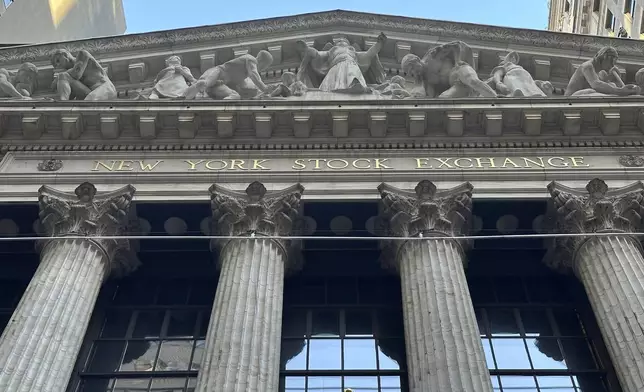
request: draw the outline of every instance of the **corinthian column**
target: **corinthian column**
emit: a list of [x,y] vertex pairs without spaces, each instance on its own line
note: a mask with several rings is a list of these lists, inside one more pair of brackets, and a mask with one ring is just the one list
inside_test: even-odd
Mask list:
[[288,254],[289,242],[282,239],[261,238],[267,236],[286,236],[290,234],[304,188],[298,184],[281,191],[267,193],[263,184],[254,181],[244,192],[236,192],[214,185],[210,188],[215,231],[222,236],[243,236],[243,239],[223,239],[213,243],[220,248],[219,261],[220,275],[206,341],[204,358],[197,382],[196,392],[270,392],[278,390],[284,279],[289,260]]
[[602,180],[594,179],[586,187],[586,192],[577,191],[554,182],[548,186],[556,212],[557,232],[574,234],[595,233],[610,234],[605,236],[585,237],[586,236],[558,238],[544,260],[555,269],[573,271],[583,284],[593,309],[624,392],[644,392],[644,259],[640,242],[628,233],[635,233],[641,225],[644,212],[644,186],[640,181],[627,187],[610,191]]
[[44,186],[39,191],[40,222],[49,237],[79,236],[84,238],[54,238],[41,240],[41,262],[0,340],[0,391],[23,392],[64,392],[68,382],[102,283],[111,271],[116,269],[121,273],[134,267],[133,258],[127,258],[128,240],[104,240],[91,238],[97,236],[119,235],[124,227],[134,190],[131,186],[98,195],[93,184],[83,183],[72,193],[63,192]]
[[404,191],[385,184],[379,186],[390,236],[429,239],[395,240],[388,243],[389,256],[383,260],[393,263],[400,275],[402,288],[404,321],[410,392],[439,392],[448,391],[471,392],[491,392],[492,388],[464,270],[465,258],[463,248],[464,242],[454,238],[462,234],[471,215],[471,204],[472,186],[468,183],[446,191],[437,191],[435,185],[429,181],[421,181],[413,192]]

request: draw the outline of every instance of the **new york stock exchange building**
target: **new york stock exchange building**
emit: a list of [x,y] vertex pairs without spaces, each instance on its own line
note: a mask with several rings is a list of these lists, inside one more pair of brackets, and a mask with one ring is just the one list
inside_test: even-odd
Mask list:
[[644,70],[644,42],[339,11],[264,20],[0,50],[0,332],[0,391],[5,392],[376,392],[644,392],[644,258],[640,241],[644,211]]

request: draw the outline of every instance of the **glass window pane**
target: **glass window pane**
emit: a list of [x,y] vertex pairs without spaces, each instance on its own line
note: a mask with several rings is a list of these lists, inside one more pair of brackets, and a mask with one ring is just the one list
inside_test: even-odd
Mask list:
[[287,392],[304,392],[305,390],[305,377],[285,377],[284,384],[284,391]]
[[497,376],[491,376],[491,381],[493,388],[493,390],[494,392],[501,391],[499,377]]
[[379,368],[383,370],[399,370],[405,367],[406,356],[405,353],[405,344],[403,339],[379,339],[377,348],[378,356]]
[[501,376],[500,378],[503,391],[514,392],[537,392],[535,381],[533,376]]
[[559,331],[562,336],[576,336],[581,337],[585,336],[577,314],[574,309],[560,309],[553,311],[553,313],[556,321],[559,328]]
[[377,370],[376,361],[376,344],[374,339],[346,339],[344,342],[344,365],[346,370],[369,369]]
[[208,330],[210,318],[211,313],[209,311],[205,311],[200,314],[201,319],[199,327],[199,329],[197,337],[204,338],[206,335]]
[[520,333],[514,311],[511,309],[487,309],[487,314],[490,325],[490,331],[493,336],[520,336]]
[[135,281],[131,281],[127,282],[123,282],[119,285],[113,303],[119,305],[149,305],[154,304],[154,302],[156,291],[156,284],[147,282]]
[[372,315],[370,311],[345,311],[345,318],[346,336],[359,336],[366,337],[373,336]]
[[133,338],[150,338],[159,337],[164,317],[165,312],[159,311],[140,311],[138,315],[133,333]]
[[523,339],[492,339],[492,345],[497,363],[498,369],[530,369],[530,365]]
[[526,339],[526,342],[533,365],[534,369],[567,369],[567,368],[560,351],[557,339],[540,338],[538,339]]
[[376,313],[377,328],[378,336],[381,338],[404,338],[404,327],[403,322],[404,318],[401,310],[378,309]]
[[308,391],[313,392],[340,392],[342,385],[342,381],[341,377],[337,377],[308,377]]
[[306,370],[307,342],[305,339],[286,339],[282,341],[281,354],[281,368],[287,370]]
[[190,370],[200,370],[204,355],[205,349],[205,340],[198,340],[195,342],[195,346]]
[[104,322],[101,334],[101,337],[106,338],[125,338],[129,324],[132,313],[132,311],[124,310],[114,310],[116,311],[111,311],[106,314],[105,322]]
[[338,339],[312,339],[309,344],[310,346],[309,369],[314,370],[337,370],[341,369],[341,341]]
[[87,368],[87,372],[102,373],[110,373],[118,370],[126,343],[122,341],[99,341],[94,343]]
[[552,391],[559,392],[574,392],[573,384],[572,380],[570,376],[541,376],[536,378],[540,389],[548,392]]
[[481,340],[483,347],[486,360],[486,362],[488,369],[495,369],[495,365],[491,347],[491,344],[489,339],[481,339]]
[[286,338],[293,337],[302,337],[306,336],[307,320],[307,311],[303,310],[285,309],[283,314],[282,329],[282,336]]
[[189,369],[192,352],[194,345],[194,341],[190,340],[171,340],[167,341],[163,341],[161,347],[157,363],[155,369],[157,371],[181,371]]
[[160,287],[157,300],[157,304],[162,305],[181,305],[186,304],[188,297],[188,292],[189,286],[183,281],[174,281],[170,280],[162,283]]
[[186,380],[185,376],[180,378],[157,378],[153,379],[150,391],[153,392],[183,392],[186,385]]
[[522,309],[520,312],[524,329],[527,336],[535,337],[544,336],[553,336],[553,332],[547,312],[543,310],[535,309]]
[[482,278],[471,278],[468,283],[469,290],[472,298],[473,303],[492,303],[496,302],[494,290],[490,289],[493,287],[488,279]]
[[87,379],[82,382],[79,392],[106,392],[110,390],[113,385],[113,379]]
[[199,283],[192,286],[191,291],[189,297],[189,304],[194,305],[212,305],[214,301],[216,286],[212,281],[206,281],[208,282]]
[[591,350],[588,343],[585,339],[562,339],[561,341],[567,363],[570,369],[575,370],[588,370],[597,368],[592,351]]
[[480,336],[486,336],[487,334],[487,329],[485,325],[484,318],[484,310],[482,309],[476,309],[475,312],[477,323],[478,328]]
[[147,378],[134,378],[130,379],[115,379],[115,386],[112,392],[143,392],[148,390],[151,379]]
[[498,278],[494,279],[494,289],[495,289],[498,301],[502,303],[522,303],[527,301],[522,280],[523,279],[515,277],[509,278]]
[[159,346],[159,341],[129,341],[127,346],[126,353],[120,368],[120,371],[151,371],[154,367],[155,362]]
[[339,323],[339,311],[312,311],[312,336],[340,336]]
[[284,297],[287,304],[306,305],[324,305],[326,302],[326,289],[324,280],[318,279],[308,279],[305,281],[295,281],[289,282],[288,279],[284,289]]
[[382,391],[385,392],[383,391],[399,392],[401,387],[401,380],[399,376],[384,376],[380,377],[380,383]]
[[172,337],[190,337],[194,336],[197,317],[198,313],[195,311],[188,311],[174,310],[170,312],[170,316],[167,333],[167,336]]
[[378,377],[361,377],[354,376],[350,377],[344,377],[344,388],[350,388],[354,392],[378,392]]
[[337,277],[327,282],[327,304],[357,304],[358,300],[357,283],[355,278],[347,278]]
[[573,380],[575,384],[579,389],[580,392],[606,392],[605,381],[602,376],[598,375],[581,375],[577,376],[573,376]]

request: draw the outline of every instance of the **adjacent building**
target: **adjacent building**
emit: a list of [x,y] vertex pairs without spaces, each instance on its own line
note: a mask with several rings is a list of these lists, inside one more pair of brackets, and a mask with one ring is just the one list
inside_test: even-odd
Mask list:
[[549,0],[549,18],[548,29],[553,31],[626,38],[639,39],[644,38],[644,30],[643,17],[644,8],[641,0]]
[[0,246],[0,391],[27,392],[274,392],[363,392],[642,392],[644,386],[644,258],[639,237],[644,210],[644,100],[640,87],[644,42],[342,11],[334,11],[205,27],[0,49]]
[[0,0],[0,45],[22,45],[77,40],[98,37],[120,35],[126,31],[125,17],[122,0]]

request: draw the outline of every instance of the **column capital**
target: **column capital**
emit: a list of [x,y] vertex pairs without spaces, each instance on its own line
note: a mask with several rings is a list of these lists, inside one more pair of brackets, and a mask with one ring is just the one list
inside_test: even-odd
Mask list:
[[[403,190],[382,182],[378,189],[382,199],[383,210],[381,216],[384,220],[386,234],[397,237],[438,236],[454,237],[466,234],[472,210],[472,185],[468,182],[447,190],[438,190],[435,184],[428,180],[423,180],[415,187],[414,191]],[[388,248],[397,253],[398,247],[402,244],[398,241],[390,241]]]
[[[126,230],[128,223],[128,215],[135,188],[129,185],[113,191],[98,193],[96,187],[87,181],[77,187],[74,192],[65,192],[43,185],[39,190],[39,213],[40,223],[45,235],[50,237],[71,236],[86,236],[104,252],[110,263],[109,269],[119,275],[128,273],[138,267],[138,261],[130,250],[129,241],[125,239],[114,239],[110,240],[91,238],[93,236],[115,236],[122,235]],[[41,246],[45,246],[51,241],[46,239],[41,242]]]
[[[642,219],[644,215],[644,184],[639,181],[622,188],[610,190],[603,180],[597,178],[590,181],[583,191],[568,187],[556,182],[551,182],[547,188],[551,196],[549,217],[552,223],[552,228],[555,233],[581,234],[590,233],[632,233],[637,232],[642,223]],[[550,248],[545,260],[552,268],[560,270],[569,270],[573,265],[575,255],[581,245],[585,243],[590,237],[566,237],[558,238],[551,242]]]
[[[212,232],[222,236],[288,236],[298,227],[297,220],[299,212],[300,200],[304,189],[299,183],[281,190],[268,192],[266,188],[261,182],[255,181],[248,186],[244,192],[236,191],[214,184],[210,187],[212,215],[214,227]],[[290,241],[276,240],[285,250],[294,244]],[[213,245],[223,246],[229,240],[214,240]]]

